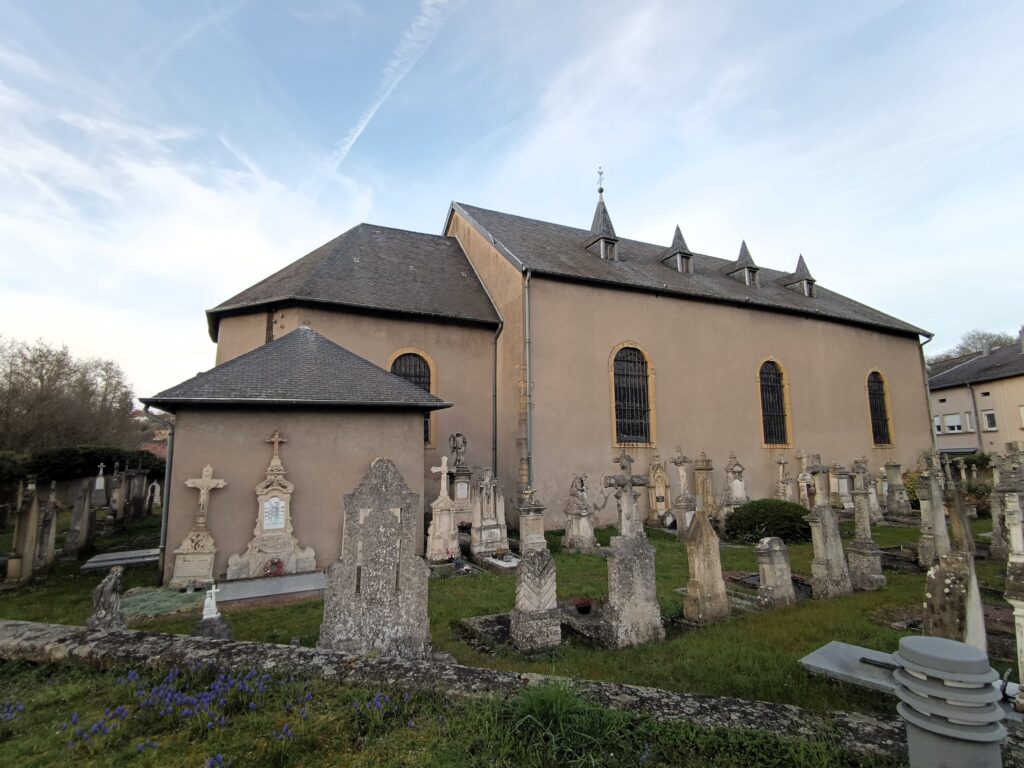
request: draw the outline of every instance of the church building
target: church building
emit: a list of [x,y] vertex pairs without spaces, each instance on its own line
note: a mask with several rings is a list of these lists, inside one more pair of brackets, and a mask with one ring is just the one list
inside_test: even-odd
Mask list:
[[634,472],[645,473],[652,461],[668,459],[678,447],[691,459],[706,453],[720,488],[730,453],[744,465],[747,491],[753,499],[774,495],[780,455],[798,472],[801,449],[844,464],[865,456],[872,472],[891,460],[910,466],[933,443],[921,339],[928,332],[818,285],[802,255],[791,273],[760,266],[744,242],[733,260],[692,252],[679,228],[660,245],[618,237],[601,193],[590,228],[566,226],[452,202],[440,236],[360,224],[207,312],[210,338],[217,344],[215,368],[143,402],[177,414],[165,576],[173,572],[172,550],[193,525],[197,495],[184,484],[210,464],[226,486],[210,494],[209,529],[216,545],[215,576],[227,572],[229,556],[245,551],[257,522],[256,486],[270,477],[271,433],[284,435],[279,457],[294,487],[289,521],[298,550],[313,548],[316,568],[323,568],[340,554],[342,502],[377,456],[390,456],[426,508],[437,493],[437,467],[455,431],[467,437],[466,462],[479,472],[492,468],[509,498],[508,522],[515,528],[514,498],[528,485],[545,506],[548,528],[560,528],[573,475],[587,473],[598,524],[615,521],[615,503],[600,486],[623,447],[634,459]]

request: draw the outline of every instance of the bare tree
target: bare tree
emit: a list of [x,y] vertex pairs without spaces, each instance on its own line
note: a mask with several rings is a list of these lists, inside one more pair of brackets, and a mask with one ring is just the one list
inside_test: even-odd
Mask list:
[[115,361],[100,359],[75,359],[66,346],[55,348],[40,340],[30,344],[0,338],[0,449],[26,453],[54,447],[90,444],[130,448],[139,443],[141,427],[132,417],[133,393],[124,373]]
[[953,359],[968,354],[982,351],[987,343],[992,349],[1016,343],[1016,337],[1006,333],[985,331],[978,328],[965,333],[957,344],[950,349],[928,357],[927,362],[931,364]]

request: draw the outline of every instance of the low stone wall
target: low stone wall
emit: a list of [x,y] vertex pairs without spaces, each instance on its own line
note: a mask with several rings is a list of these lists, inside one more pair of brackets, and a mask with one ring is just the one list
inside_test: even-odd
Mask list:
[[[527,686],[550,681],[567,682],[581,695],[608,708],[646,714],[665,721],[677,720],[712,728],[741,728],[764,731],[783,737],[821,738],[833,733],[849,750],[906,753],[904,728],[899,717],[877,718],[859,714],[835,712],[823,715],[789,705],[762,703],[724,697],[699,696],[623,684],[569,680],[532,674],[515,674],[454,664],[361,657],[324,649],[131,631],[95,631],[81,627],[0,620],[0,659],[50,663],[78,663],[102,669],[127,666],[163,668],[211,664],[219,668],[290,674],[332,680],[345,685],[431,691],[460,696],[511,695]],[[1019,723],[1009,723],[1010,736],[1004,749],[1008,762],[1024,759],[1024,738]]]

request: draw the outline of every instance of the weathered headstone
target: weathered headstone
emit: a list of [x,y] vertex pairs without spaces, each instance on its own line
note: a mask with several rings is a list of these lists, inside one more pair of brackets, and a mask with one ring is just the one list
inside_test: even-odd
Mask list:
[[290,503],[295,486],[285,478],[286,471],[280,458],[280,445],[288,441],[276,431],[264,441],[273,445],[273,453],[263,481],[255,487],[257,502],[257,514],[253,537],[244,553],[230,555],[226,576],[228,580],[308,572],[316,569],[314,548],[301,546],[293,533],[293,522]]
[[386,457],[375,460],[356,490],[344,496],[344,519],[341,558],[327,568],[323,618],[319,646],[357,654],[375,653],[413,659],[430,657],[430,633],[427,605],[429,567],[416,555],[417,519],[420,512],[419,497],[409,489],[392,461]]
[[670,509],[670,483],[664,462],[660,461],[659,455],[655,454],[652,459],[648,471],[649,522],[667,528],[666,516]]
[[12,554],[8,559],[5,586],[9,588],[28,583],[32,578],[39,531],[40,503],[35,477],[31,475],[19,490],[13,537],[13,547]]
[[[1018,664],[1018,675],[1024,675],[1024,520],[1022,520],[1022,496],[1024,496],[1024,478],[1021,474],[1021,467],[1009,465],[1000,477],[998,490],[1005,516],[1005,528],[1007,532],[1008,556],[1004,596],[1013,608]],[[1019,711],[1024,711],[1024,688],[1015,700],[1015,708]]]
[[41,507],[39,519],[39,528],[34,555],[33,570],[39,570],[49,567],[55,559],[56,543],[57,514],[58,512],[56,491],[57,485],[56,481],[51,481],[48,500]]
[[813,552],[812,569],[812,587],[813,597],[817,599],[827,599],[852,592],[852,586],[847,563],[843,550],[836,515],[830,504],[828,474],[824,467],[816,465],[810,469],[815,481],[814,487],[816,500],[820,499],[811,513],[804,518],[811,526]]
[[703,450],[694,463],[694,491],[697,509],[703,511],[712,517],[716,514],[716,507],[713,474],[713,466],[711,460]]
[[648,479],[643,475],[632,475],[632,467],[633,459],[623,448],[620,455],[612,459],[620,466],[622,473],[618,475],[606,476],[604,480],[604,488],[616,488],[615,495],[618,506],[618,512],[619,520],[618,524],[620,535],[627,536],[643,535],[643,524],[638,511],[636,502],[639,494],[635,487],[648,485]]
[[456,516],[456,507],[448,492],[448,461],[446,456],[442,456],[440,467],[431,467],[432,472],[441,474],[441,487],[438,497],[431,504],[432,517],[428,531],[425,553],[426,559],[431,562],[445,562],[460,554]]
[[687,620],[702,624],[726,618],[730,612],[730,606],[721,569],[719,539],[705,512],[698,511],[686,533],[685,539],[688,559],[689,579],[682,613]]
[[114,566],[107,575],[93,591],[93,602],[94,612],[87,620],[86,624],[89,629],[125,629],[127,625],[123,614],[120,608],[123,566]]
[[664,639],[665,633],[656,594],[655,569],[655,550],[642,532],[638,535],[613,537],[609,548],[608,569],[608,599],[603,611],[604,633],[608,644],[619,648],[639,645]]
[[561,641],[561,615],[557,605],[557,584],[555,563],[547,547],[544,535],[544,506],[537,502],[533,490],[527,487],[518,506],[520,527],[520,561],[517,569],[515,606],[510,618],[510,632],[512,643],[518,650],[529,652],[557,647]]
[[212,583],[216,549],[212,535],[208,532],[207,521],[210,492],[226,486],[226,480],[213,478],[212,466],[208,464],[204,468],[200,478],[186,479],[186,486],[199,491],[198,507],[192,528],[175,552],[174,571],[169,586],[178,587]]
[[[933,518],[932,527],[934,538],[936,556],[940,556],[951,551],[951,547],[947,525],[947,516],[946,493],[941,478],[941,474],[938,470],[938,455],[933,453],[929,455],[929,471],[928,475],[931,485],[931,510]],[[948,486],[951,490],[954,484],[950,482]]]
[[676,521],[677,531],[677,536],[682,540],[686,530],[691,523],[696,510],[696,500],[690,489],[688,478],[688,466],[693,463],[690,458],[682,454],[681,446],[676,446],[676,452],[671,461],[677,470],[679,488],[679,492],[676,496],[673,503],[673,515]]
[[855,512],[855,539],[847,551],[851,579],[854,589],[860,591],[875,591],[885,587],[886,581],[881,565],[881,550],[872,538],[868,492],[864,490],[853,490],[852,494]]
[[991,467],[993,482],[992,490],[989,497],[992,525],[992,530],[989,548],[989,557],[998,560],[1007,560],[1009,552],[1009,545],[1004,522],[1004,513],[1003,502],[1004,494],[1002,490],[1003,460],[997,456],[993,458]]
[[810,498],[813,494],[813,479],[808,469],[810,456],[807,452],[802,450],[798,455],[801,465],[801,470],[797,477],[798,497],[798,503],[810,511],[814,508]]
[[745,468],[738,460],[734,453],[730,453],[729,459],[725,468],[725,488],[723,494],[723,501],[720,506],[717,518],[720,525],[724,525],[732,511],[751,500],[747,494],[743,475]]
[[93,489],[90,500],[91,506],[95,508],[106,507],[110,504],[106,479],[103,473],[105,466],[104,462],[98,465],[98,473],[95,479]]
[[915,488],[920,506],[920,534],[917,548],[919,565],[924,568],[929,568],[936,560],[935,542],[933,529],[934,523],[934,515],[932,509],[932,490],[931,481],[927,472],[923,472],[917,476]]
[[561,543],[562,549],[571,552],[588,552],[597,548],[593,524],[593,510],[587,498],[587,474],[581,474],[574,476],[570,490],[569,498],[565,509],[566,523],[566,530]]
[[72,509],[71,523],[66,535],[62,549],[64,558],[76,558],[80,550],[92,544],[93,526],[92,508],[89,502],[92,479],[82,481]]
[[909,499],[902,478],[900,464],[890,461],[885,464],[885,469],[887,481],[887,515],[892,516],[912,516],[912,511]]
[[785,501],[793,501],[793,492],[794,480],[789,474],[787,468],[788,460],[784,455],[780,455],[776,462],[778,466],[778,475],[775,494],[776,498]]
[[451,454],[448,461],[452,478],[452,491],[450,495],[455,507],[455,519],[456,525],[463,523],[471,523],[473,499],[472,470],[465,462],[465,458],[468,442],[464,435],[460,432],[455,432],[449,436],[449,447]]
[[483,478],[478,484],[477,492],[472,499],[471,553],[476,557],[488,557],[500,552],[507,552],[509,548],[507,532],[504,494],[497,479],[493,478],[490,470],[486,470]]
[[793,604],[796,600],[787,548],[780,537],[767,537],[760,540],[755,550],[758,558],[759,574],[758,605],[763,608],[775,608]]

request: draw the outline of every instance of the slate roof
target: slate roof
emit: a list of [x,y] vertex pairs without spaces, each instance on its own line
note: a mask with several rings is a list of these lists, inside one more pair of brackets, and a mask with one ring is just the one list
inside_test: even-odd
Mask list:
[[336,344],[309,328],[301,327],[284,336],[189,379],[150,398],[143,398],[142,403],[173,411],[187,405],[225,405],[238,406],[297,405],[328,407],[376,409],[402,409],[427,411],[450,407],[448,403]]
[[944,367],[937,372],[932,372],[927,383],[931,391],[971,383],[977,383],[1019,376],[1024,376],[1024,355],[1020,341],[991,351],[987,356],[980,353],[972,353],[956,360],[963,360],[958,364]]
[[617,241],[617,261],[603,260],[582,247],[591,233],[585,230],[489,210],[455,202],[451,208],[475,224],[518,269],[529,269],[535,275],[701,300],[727,303],[798,314],[913,336],[930,334],[922,329],[817,285],[814,297],[807,297],[800,291],[785,287],[786,282],[792,282],[792,274],[760,267],[760,287],[750,286],[727,276],[729,271],[735,271],[738,262],[697,253],[692,258],[693,274],[679,273],[674,267],[661,261],[666,255],[666,246],[621,238]]
[[367,224],[360,224],[207,312],[210,336],[216,342],[219,321],[222,316],[266,305],[305,303],[345,306],[498,325],[500,318],[456,239]]

